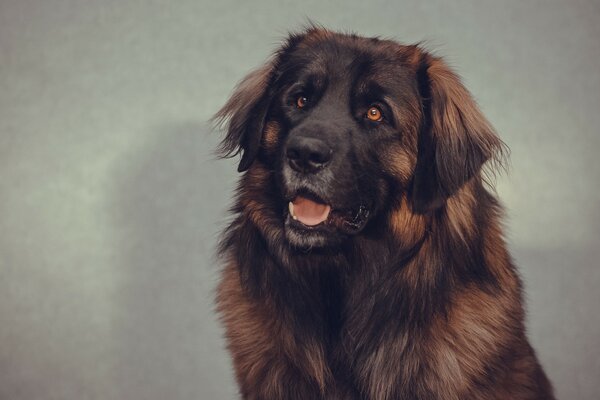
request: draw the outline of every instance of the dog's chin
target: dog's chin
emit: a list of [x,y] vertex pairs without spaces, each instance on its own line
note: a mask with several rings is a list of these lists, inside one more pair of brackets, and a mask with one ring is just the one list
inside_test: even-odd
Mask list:
[[370,214],[367,208],[361,206],[351,210],[342,211],[336,210],[330,210],[326,219],[319,223],[312,225],[308,225],[302,222],[302,218],[297,217],[288,212],[285,214],[284,226],[285,236],[291,247],[301,250],[307,250],[332,248],[341,244],[350,237],[359,234],[365,227],[370,219]]
[[296,249],[305,251],[309,250],[331,248],[340,245],[349,235],[339,231],[333,227],[328,225],[322,224],[315,226],[308,226],[292,218],[291,215],[287,214],[284,225],[285,236],[290,246]]
[[[365,204],[344,204],[340,201],[332,200],[336,197],[317,189],[311,185],[297,185],[291,189],[287,189],[282,194],[283,200],[288,203],[283,216],[285,237],[291,247],[300,250],[310,250],[330,248],[338,246],[346,239],[361,232],[365,227],[371,216],[370,207]],[[346,198],[352,196],[336,196]]]

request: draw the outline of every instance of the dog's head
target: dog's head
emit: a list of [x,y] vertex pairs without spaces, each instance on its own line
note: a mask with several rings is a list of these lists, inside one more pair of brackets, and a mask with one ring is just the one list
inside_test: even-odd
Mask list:
[[501,149],[502,144],[456,75],[440,60],[416,46],[404,46],[392,41],[334,33],[322,29],[312,28],[304,33],[292,36],[267,64],[244,79],[228,102],[217,114],[217,118],[228,122],[228,132],[222,144],[222,151],[228,155],[242,153],[238,171],[245,171],[258,165],[271,172],[275,190],[264,188],[279,206],[278,216],[285,238],[294,248],[323,247],[339,243],[347,237],[358,234],[375,218],[393,207],[401,196],[408,198],[412,212],[422,214],[430,213],[444,206],[448,198],[479,172],[483,164]]

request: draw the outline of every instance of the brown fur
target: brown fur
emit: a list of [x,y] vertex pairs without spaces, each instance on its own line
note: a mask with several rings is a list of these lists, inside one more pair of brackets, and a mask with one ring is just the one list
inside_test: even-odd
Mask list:
[[[292,37],[267,65],[248,77],[217,116],[229,122],[229,131],[221,149],[229,153],[244,151],[240,170],[248,169],[241,178],[234,212],[237,217],[226,232],[220,251],[226,264],[218,290],[218,309],[225,327],[241,395],[248,400],[281,399],[422,399],[462,400],[467,399],[553,399],[552,390],[525,336],[521,285],[503,240],[500,222],[501,210],[496,199],[485,187],[483,164],[491,160],[491,167],[501,159],[502,144],[456,75],[441,61],[417,47],[338,34],[314,28]],[[285,125],[265,97],[286,55],[298,49],[311,50],[323,42],[370,51],[375,47],[383,58],[394,55],[414,79],[422,100],[408,96],[391,110],[404,127],[402,139],[379,147],[381,171],[397,183],[380,183],[381,189],[390,199],[366,229],[333,250],[297,252],[290,247],[282,230],[282,215],[286,206],[279,196],[277,154],[285,138]],[[258,141],[253,146],[251,130],[259,127]]]

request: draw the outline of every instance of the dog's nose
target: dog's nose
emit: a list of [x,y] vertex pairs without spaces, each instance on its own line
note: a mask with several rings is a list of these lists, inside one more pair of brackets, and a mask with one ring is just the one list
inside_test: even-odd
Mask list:
[[314,173],[321,169],[331,160],[332,150],[326,143],[319,139],[309,137],[297,136],[292,138],[287,145],[286,154],[289,165],[296,171],[304,173]]

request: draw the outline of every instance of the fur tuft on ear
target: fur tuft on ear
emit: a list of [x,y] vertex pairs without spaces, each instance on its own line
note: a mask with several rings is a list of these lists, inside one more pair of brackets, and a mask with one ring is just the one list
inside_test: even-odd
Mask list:
[[441,59],[424,54],[418,70],[419,87],[424,113],[424,120],[419,138],[417,163],[413,180],[412,191],[413,210],[422,213],[430,212],[444,205],[447,198],[451,196],[470,179],[479,174],[484,164],[489,160],[493,162],[493,167],[503,164],[506,147],[477,106],[475,102],[456,74],[451,71]]
[[218,154],[223,157],[229,157],[234,156],[242,152],[242,157],[238,167],[239,172],[247,170],[250,166],[258,153],[263,129],[271,100],[271,95],[268,89],[269,80],[272,74],[274,61],[270,61],[246,76],[237,86],[229,100],[214,116],[213,120],[219,126],[227,125],[227,132],[218,149]]
[[307,36],[319,34],[320,30],[316,25],[311,26],[303,32],[290,35],[280,48],[263,66],[248,74],[236,87],[233,94],[227,102],[215,115],[211,120],[218,126],[227,126],[227,132],[217,151],[221,157],[231,157],[242,152],[242,157],[238,167],[238,172],[242,172],[248,169],[258,154],[260,148],[263,131],[274,94],[271,89],[273,81],[277,79],[276,71],[284,58]]

